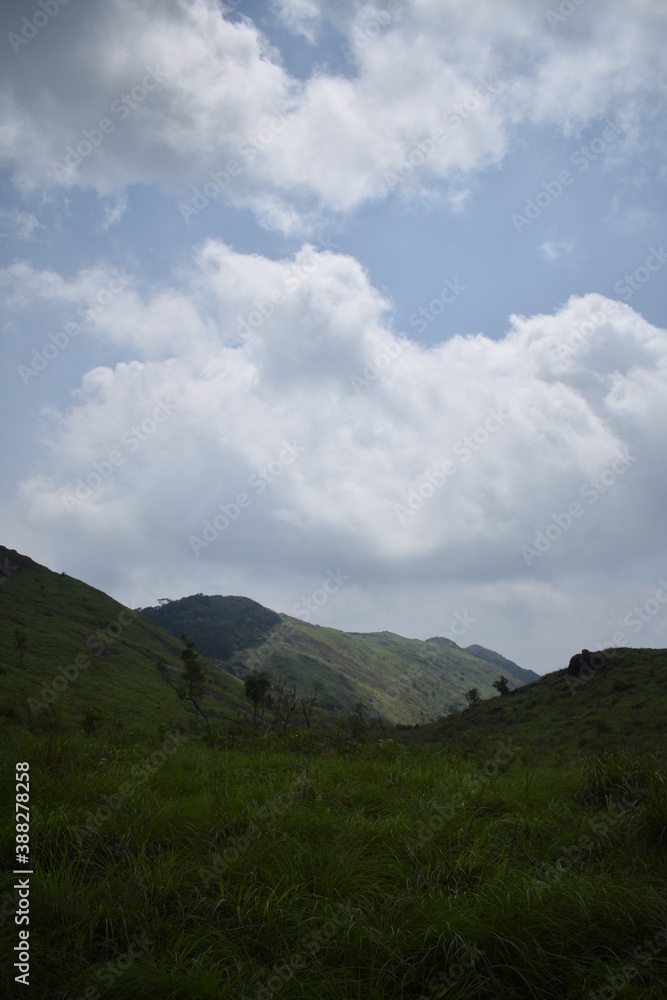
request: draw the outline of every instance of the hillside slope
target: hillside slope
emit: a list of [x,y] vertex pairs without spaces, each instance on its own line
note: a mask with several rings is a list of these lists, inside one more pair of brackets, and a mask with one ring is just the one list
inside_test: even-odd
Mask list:
[[[86,707],[98,709],[110,720],[115,718],[127,728],[152,729],[159,724],[190,726],[193,714],[158,675],[157,662],[167,663],[176,673],[181,667],[180,652],[183,644],[160,627],[96,589],[65,574],[56,573],[13,550],[0,546],[0,712],[22,719],[33,720],[53,711],[78,718]],[[249,709],[240,680],[212,666],[206,667],[211,720],[235,720]],[[15,645],[15,631],[25,632],[26,644],[22,659]]]
[[262,670],[295,683],[300,694],[317,687],[322,691],[318,704],[328,711],[349,711],[359,700],[389,722],[409,724],[429,721],[466,706],[465,691],[476,686],[485,699],[497,694],[492,684],[504,671],[512,688],[538,677],[494,653],[505,668],[466,651],[450,640],[435,638],[424,641],[405,638],[389,632],[369,633],[347,633],[336,629],[312,625],[286,615],[278,615],[245,598],[197,595],[141,611],[153,620],[161,622],[179,636],[183,631],[194,640],[196,647],[239,677]]
[[428,744],[461,748],[501,737],[524,747],[561,754],[585,750],[604,751],[630,748],[654,751],[667,749],[667,650],[619,648],[604,650],[608,665],[585,680],[570,677],[565,669],[550,673],[527,686],[517,689],[508,696],[481,703],[459,715],[441,719],[437,723],[401,732],[399,737],[409,744]]

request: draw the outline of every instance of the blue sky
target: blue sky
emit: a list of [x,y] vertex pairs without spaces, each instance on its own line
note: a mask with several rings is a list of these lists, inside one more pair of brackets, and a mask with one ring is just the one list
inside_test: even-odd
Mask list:
[[309,620],[351,630],[391,630],[422,638],[451,632],[452,621],[467,621],[458,642],[487,645],[540,672],[557,668],[584,645],[667,645],[664,435],[667,361],[665,103],[667,12],[658,0],[561,2],[517,0],[339,2],[333,9],[319,0],[141,2],[132,0],[2,5],[0,290],[3,300],[3,542],[56,569],[84,579],[133,607],[195,592],[244,594],[289,614],[317,594]]

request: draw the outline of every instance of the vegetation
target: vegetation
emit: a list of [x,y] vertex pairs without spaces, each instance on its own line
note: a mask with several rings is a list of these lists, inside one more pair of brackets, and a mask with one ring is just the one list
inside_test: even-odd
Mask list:
[[156,607],[143,608],[140,613],[178,637],[187,632],[200,654],[207,658],[224,661],[230,659],[238,651],[256,647],[266,640],[272,629],[282,621],[278,614],[247,598],[234,596],[208,596],[199,594],[190,597],[165,602]]
[[[33,995],[51,1000],[218,1000],[313,1000],[412,1000],[583,997],[661,998],[667,981],[667,730],[667,652],[663,650],[606,650],[606,668],[575,679],[560,670],[526,686],[488,658],[472,656],[444,640],[419,644],[390,635],[348,635],[283,618],[259,646],[238,652],[246,681],[201,658],[192,637],[183,644],[156,624],[80,583],[8,552],[12,574],[0,588],[0,744],[4,748],[0,801],[14,802],[16,761],[30,763],[30,983]],[[379,707],[396,699],[375,687],[384,667],[393,678],[402,652],[408,694],[429,675],[443,692],[446,656],[462,698],[447,702],[442,717],[426,725],[392,724]],[[0,996],[24,997],[27,990],[14,982],[16,833],[14,810],[0,812]],[[29,651],[21,668],[13,641],[15,629],[29,631]],[[326,691],[317,687],[325,664],[332,674]],[[466,691],[476,707],[457,714]],[[359,679],[360,651],[367,653],[368,671]],[[344,692],[336,711],[331,691]],[[342,659],[336,674],[333,645]]]
[[[667,806],[664,754],[637,751],[567,756],[557,767],[505,736],[480,739],[475,753],[403,747],[391,740],[373,743],[293,731],[260,739],[227,738],[211,747],[199,736],[168,733],[138,743],[104,728],[89,736],[46,721],[32,732],[4,718],[0,732],[7,759],[31,763],[31,844],[35,873],[31,879],[32,995],[58,1000],[270,998],[450,998],[593,997],[613,983],[623,983],[623,998],[660,997],[667,973],[667,902],[665,898]],[[25,996],[13,981],[11,951],[16,943],[11,873],[0,878],[2,996]],[[5,810],[0,831],[3,874],[13,869],[14,819]],[[0,783],[3,802],[13,799],[13,774],[5,768]]]

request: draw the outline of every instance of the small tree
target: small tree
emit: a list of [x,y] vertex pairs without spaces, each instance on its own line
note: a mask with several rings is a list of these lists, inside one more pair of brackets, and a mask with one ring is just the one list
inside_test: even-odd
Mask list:
[[481,696],[478,689],[474,687],[470,689],[465,693],[466,699],[470,708],[472,708],[476,705],[481,701]]
[[310,728],[311,724],[313,708],[319,697],[321,688],[318,683],[315,683],[306,694],[300,697],[299,704],[303,715],[306,728]]
[[507,679],[503,674],[499,679],[493,682],[493,687],[498,691],[501,696],[508,695],[510,692]]
[[254,709],[253,718],[253,724],[256,720],[257,710],[260,706],[262,717],[264,716],[264,706],[266,694],[271,685],[271,681],[265,672],[261,672],[259,675],[249,674],[245,679],[244,683],[246,696],[253,702]]
[[366,723],[368,712],[367,706],[358,700],[348,718],[348,721],[353,739],[359,739],[366,733]]
[[14,632],[14,648],[18,651],[20,667],[23,668],[23,655],[28,646],[28,637],[25,631],[17,628]]
[[277,730],[282,724],[283,732],[286,731],[288,722],[290,717],[295,710],[297,705],[296,686],[293,682],[289,687],[283,678],[280,676],[274,679],[272,684],[273,690],[273,723]]
[[204,686],[205,676],[202,669],[199,655],[194,648],[194,642],[187,640],[183,634],[182,638],[185,643],[185,647],[180,654],[184,667],[180,685],[177,691],[180,697],[190,701],[195,709],[196,713],[201,714],[207,726],[208,719],[198,702],[204,692]]

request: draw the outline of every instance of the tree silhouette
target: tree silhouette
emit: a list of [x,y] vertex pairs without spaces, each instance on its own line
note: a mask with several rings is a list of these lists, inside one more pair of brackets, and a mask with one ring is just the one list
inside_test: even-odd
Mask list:
[[184,667],[180,686],[177,690],[179,696],[191,702],[197,713],[201,714],[208,726],[208,719],[198,702],[204,692],[203,684],[206,679],[201,666],[200,655],[194,650],[194,642],[187,640],[184,634],[181,639],[185,642],[185,647],[180,654]]
[[180,699],[190,701],[195,709],[195,715],[200,714],[208,727],[209,721],[198,701],[205,692],[204,686],[205,676],[202,669],[199,654],[195,651],[193,642],[186,639],[185,635],[182,635],[182,639],[186,647],[181,651],[180,656],[183,662],[183,669],[177,681],[174,681],[170,675],[172,671],[177,672],[176,668],[172,668],[164,662],[158,661],[157,668],[163,680],[173,688]]
[[320,685],[315,683],[306,694],[300,697],[299,702],[306,726],[309,729],[311,725],[312,714],[314,706],[318,699],[321,691]]
[[481,696],[478,689],[474,687],[465,692],[465,696],[467,701],[470,708],[472,708],[481,701]]
[[508,695],[510,692],[507,679],[503,674],[499,679],[493,682],[493,687],[498,691],[501,696]]
[[253,673],[248,674],[244,682],[246,695],[253,703],[254,708],[253,719],[253,724],[256,720],[257,710],[260,706],[262,717],[264,716],[264,705],[266,693],[271,686],[271,682],[266,673],[262,671],[258,676]]

